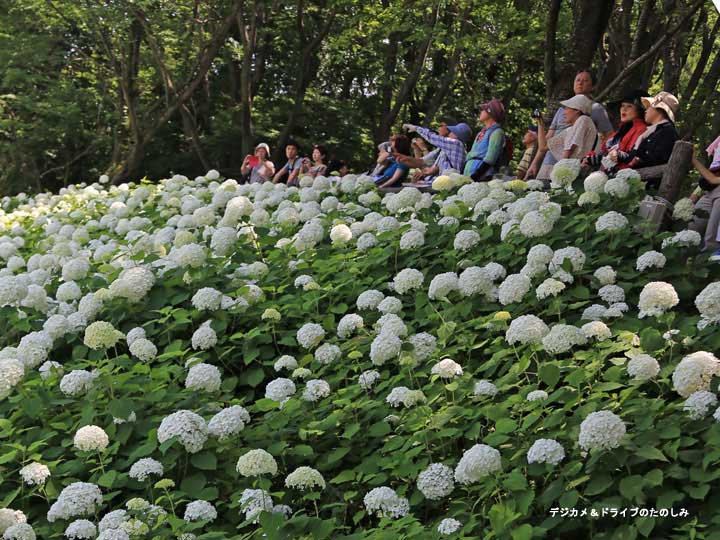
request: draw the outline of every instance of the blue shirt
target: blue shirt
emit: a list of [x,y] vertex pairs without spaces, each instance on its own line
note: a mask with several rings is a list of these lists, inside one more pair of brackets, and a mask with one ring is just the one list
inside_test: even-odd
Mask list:
[[375,177],[375,184],[378,185],[383,184],[392,178],[397,170],[401,170],[402,172],[401,177],[394,183],[399,183],[405,180],[409,172],[409,167],[404,164],[396,162],[395,159],[391,157],[388,161],[388,165],[381,174]]

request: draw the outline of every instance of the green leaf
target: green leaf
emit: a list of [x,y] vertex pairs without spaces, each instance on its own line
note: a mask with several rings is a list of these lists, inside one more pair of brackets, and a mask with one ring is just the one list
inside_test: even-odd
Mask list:
[[592,478],[592,479],[587,485],[584,494],[586,496],[592,496],[597,495],[602,493],[609,487],[613,484],[614,480],[610,475],[605,474],[601,474]]
[[665,341],[659,331],[654,328],[644,328],[639,334],[641,342],[641,347],[648,352],[652,352],[663,348],[665,344]]
[[531,540],[532,536],[533,528],[530,524],[524,524],[519,527],[511,531],[511,536],[513,540]]
[[538,374],[541,380],[546,384],[548,388],[552,388],[556,385],[560,378],[560,370],[558,366],[550,363],[546,363],[541,365],[539,369]]
[[195,494],[199,493],[205,486],[207,482],[205,475],[202,473],[198,473],[187,477],[183,479],[180,485],[180,489],[188,495],[192,497]]
[[217,459],[215,454],[209,451],[193,454],[190,460],[191,464],[197,468],[203,470],[215,470],[217,467]]
[[351,481],[355,479],[355,472],[352,470],[345,470],[330,480],[330,483],[335,484],[339,484]]
[[658,460],[667,462],[668,460],[661,451],[656,448],[650,447],[639,447],[635,453],[639,456],[644,458],[648,460]]
[[132,401],[122,398],[124,399],[116,399],[110,402],[108,406],[109,410],[113,417],[123,419],[127,419],[134,410]]
[[649,537],[655,525],[655,518],[651,517],[640,517],[635,520],[635,525],[640,533],[645,537]]
[[622,478],[619,484],[619,490],[622,495],[629,500],[633,500],[639,496],[642,492],[643,486],[643,480],[641,476],[637,475],[633,475]]

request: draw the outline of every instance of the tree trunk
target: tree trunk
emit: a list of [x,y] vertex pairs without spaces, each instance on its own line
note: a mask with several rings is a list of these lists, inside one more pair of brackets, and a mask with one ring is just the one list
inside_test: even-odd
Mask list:
[[711,55],[716,37],[720,31],[720,17],[718,17],[711,31],[708,34],[706,25],[702,37],[702,48],[700,56],[691,76],[682,94],[682,98],[685,103],[690,103],[707,65]]
[[545,40],[544,71],[546,91],[546,101],[549,108],[555,86],[557,77],[556,54],[556,35],[559,16],[562,0],[550,0],[546,25]]

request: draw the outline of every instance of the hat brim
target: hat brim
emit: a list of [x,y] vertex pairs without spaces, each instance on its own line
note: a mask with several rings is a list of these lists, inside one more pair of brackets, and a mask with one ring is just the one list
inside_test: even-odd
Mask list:
[[657,102],[652,98],[642,98],[641,101],[645,109],[652,108],[657,108],[665,111],[668,117],[671,122],[675,122],[675,115],[671,108],[667,104],[663,102]]

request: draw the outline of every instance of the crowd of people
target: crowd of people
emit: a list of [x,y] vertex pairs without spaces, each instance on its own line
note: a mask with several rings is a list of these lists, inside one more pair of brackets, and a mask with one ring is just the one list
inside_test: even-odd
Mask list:
[[[573,96],[563,101],[547,127],[540,111],[534,111],[535,124],[528,127],[522,139],[522,154],[514,170],[515,177],[526,180],[537,179],[549,183],[554,165],[562,159],[579,159],[588,170],[601,170],[609,174],[625,168],[641,169],[667,163],[679,137],[675,125],[679,102],[673,94],[663,91],[652,97],[639,90],[606,105],[619,114],[618,126],[613,126],[606,107],[592,99],[597,80],[589,69],[578,70],[574,79]],[[466,123],[441,122],[436,130],[407,123],[387,141],[379,145],[376,163],[368,171],[380,188],[407,186],[430,186],[435,178],[450,169],[460,172],[476,181],[488,181],[502,171],[508,171],[513,158],[513,145],[503,128],[507,110],[501,100],[493,98],[479,107],[478,122],[481,128],[473,139],[473,129]],[[291,140],[285,147],[287,162],[278,171],[269,159],[270,149],[266,143],[258,144],[253,155],[247,155],[242,165],[242,173],[248,182],[272,181],[296,185],[302,176],[343,175],[348,172],[345,163],[329,159],[327,147],[315,144],[310,157],[301,157],[299,145]],[[709,169],[694,155],[693,164],[702,177],[700,188],[692,197],[697,209],[708,215],[695,217],[691,227],[705,235],[704,249],[713,252],[711,260],[720,260],[720,136],[706,149],[713,160]],[[649,187],[658,187],[660,176],[644,178]]]

